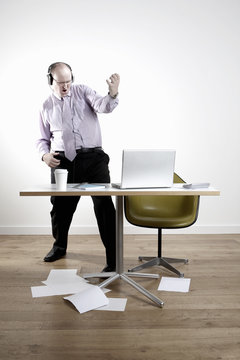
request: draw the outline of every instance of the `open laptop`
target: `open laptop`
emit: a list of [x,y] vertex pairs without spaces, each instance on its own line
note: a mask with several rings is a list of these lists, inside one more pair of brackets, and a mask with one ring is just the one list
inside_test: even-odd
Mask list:
[[122,176],[120,184],[113,183],[111,186],[124,189],[139,188],[152,188],[173,187],[173,182],[176,150],[123,150],[122,159]]

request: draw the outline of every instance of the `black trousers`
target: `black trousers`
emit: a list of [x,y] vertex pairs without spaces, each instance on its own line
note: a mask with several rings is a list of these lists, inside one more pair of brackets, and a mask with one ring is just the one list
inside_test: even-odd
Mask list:
[[[68,170],[68,183],[80,183],[84,182],[95,183],[110,183],[110,178],[108,165],[109,161],[109,156],[102,150],[98,150],[90,152],[79,152],[76,157],[72,162],[65,158],[64,153],[61,153],[56,157],[62,161],[57,168],[63,168]],[[115,210],[111,196],[92,196],[95,214],[101,238],[105,248],[107,265],[111,266],[115,266],[116,262],[116,239],[115,241],[116,225]],[[80,199],[80,196],[51,196],[51,202],[53,206],[51,211],[52,233],[55,240],[53,247],[67,250],[68,237],[68,233],[75,210]],[[51,182],[55,184],[54,172],[55,168],[51,170]]]

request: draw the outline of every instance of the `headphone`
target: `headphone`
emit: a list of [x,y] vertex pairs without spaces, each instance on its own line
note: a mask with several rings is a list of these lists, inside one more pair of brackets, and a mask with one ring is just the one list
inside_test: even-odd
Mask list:
[[48,72],[47,76],[48,80],[48,84],[51,85],[53,84],[53,81],[54,79],[51,72],[52,72],[57,65],[63,64],[65,65],[70,69],[71,73],[71,80],[73,83],[74,79],[74,75],[73,77],[71,66],[66,63],[62,62],[56,62],[52,64],[48,67]]

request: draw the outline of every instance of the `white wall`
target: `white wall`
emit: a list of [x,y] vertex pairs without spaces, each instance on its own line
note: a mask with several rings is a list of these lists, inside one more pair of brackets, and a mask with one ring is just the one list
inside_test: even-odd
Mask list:
[[[201,198],[200,216],[197,224],[188,230],[192,232],[240,232],[239,160],[240,148],[240,41],[240,2],[236,0],[109,0],[2,0],[0,4],[1,48],[0,92],[1,98],[0,114],[1,124],[0,160],[1,172],[1,197],[0,230],[2,234],[46,233],[50,231],[49,198],[29,198],[19,197],[19,190],[34,184],[49,183],[49,169],[39,159],[35,149],[35,141],[38,123],[38,108],[49,92],[46,75],[49,64],[56,61],[66,61],[72,66],[76,81],[90,86],[103,95],[107,90],[105,79],[113,72],[119,72],[121,76],[120,105],[111,115],[100,115],[105,150],[110,154],[112,180],[120,180],[121,149],[126,148],[173,148],[177,150],[176,171],[189,182],[209,181],[221,191],[221,197]],[[96,224],[90,199],[83,198],[74,217],[72,232],[79,233],[96,232]]]

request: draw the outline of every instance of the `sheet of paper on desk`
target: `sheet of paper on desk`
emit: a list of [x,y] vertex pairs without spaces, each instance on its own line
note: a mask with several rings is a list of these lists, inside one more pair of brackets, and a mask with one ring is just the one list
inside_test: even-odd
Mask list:
[[66,297],[64,297],[64,299],[70,301],[76,308],[80,313],[83,313],[103,306],[108,304],[109,302],[108,298],[104,295],[103,291],[97,286],[93,285],[90,285],[90,287],[76,294]]
[[190,283],[191,279],[187,278],[178,278],[166,277],[162,277],[158,288],[159,291],[168,291],[183,292],[187,292],[189,291]]
[[74,187],[74,188],[82,190],[88,190],[101,189],[105,189],[106,187],[105,185],[101,184],[91,184],[85,183],[87,184],[79,184],[75,186]]

